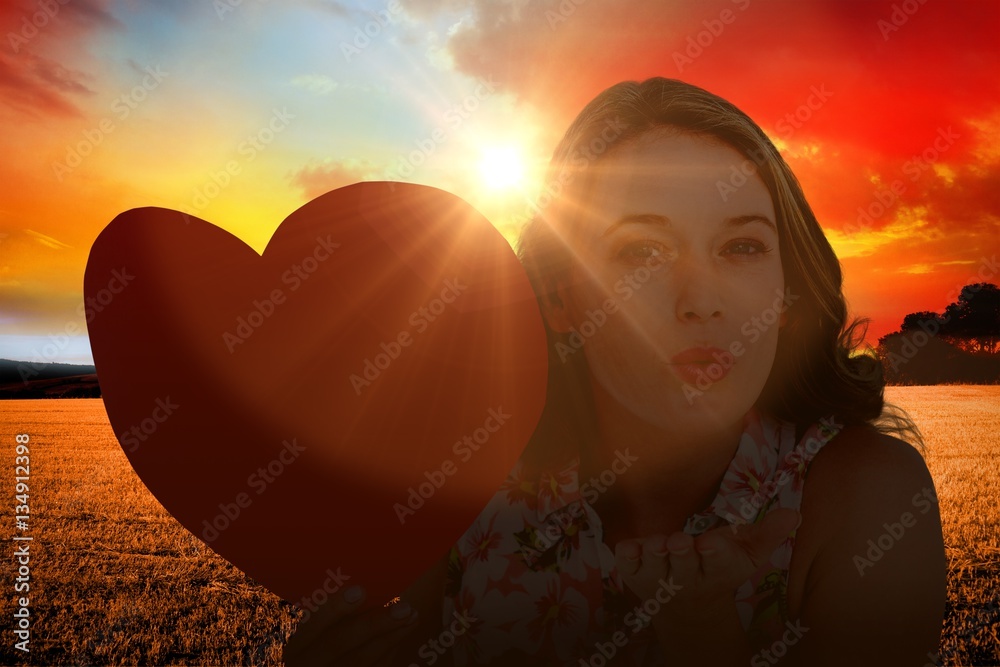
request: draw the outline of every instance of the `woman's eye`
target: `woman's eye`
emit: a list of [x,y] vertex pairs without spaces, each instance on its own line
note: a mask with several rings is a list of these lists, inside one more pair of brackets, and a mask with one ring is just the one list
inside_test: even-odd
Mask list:
[[629,262],[643,262],[653,259],[660,260],[665,258],[669,255],[669,251],[666,247],[659,243],[647,240],[628,243],[621,248],[618,253],[618,257],[623,260]]
[[741,256],[747,256],[760,255],[769,252],[770,248],[763,243],[758,241],[747,239],[740,239],[731,242],[725,246],[724,251],[725,254]]

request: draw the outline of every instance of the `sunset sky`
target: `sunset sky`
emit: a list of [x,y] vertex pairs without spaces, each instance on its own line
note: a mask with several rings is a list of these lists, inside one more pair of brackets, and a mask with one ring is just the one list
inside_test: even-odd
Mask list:
[[513,242],[543,184],[542,172],[559,137],[580,108],[602,89],[621,80],[665,76],[695,83],[735,103],[759,123],[783,151],[842,261],[850,310],[873,320],[869,341],[896,328],[909,311],[943,309],[964,283],[1000,280],[1000,162],[1000,2],[731,0],[699,2],[636,0],[394,0],[383,2],[244,0],[190,1],[16,0],[0,6],[0,358],[92,364],[87,336],[65,337],[66,328],[84,330],[82,283],[90,246],[102,229],[122,210],[151,205],[184,210],[221,226],[261,252],[281,219],[318,194],[360,180],[406,180],[450,190],[478,208]]

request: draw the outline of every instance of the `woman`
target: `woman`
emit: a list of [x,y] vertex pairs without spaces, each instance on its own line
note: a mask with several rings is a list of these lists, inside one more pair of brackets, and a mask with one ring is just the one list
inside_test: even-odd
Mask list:
[[857,324],[848,325],[839,264],[788,166],[759,127],[733,105],[695,86],[656,77],[612,86],[587,105],[554,152],[546,191],[552,196],[522,233],[518,253],[537,293],[550,337],[550,394],[538,429],[504,486],[448,554],[390,608],[358,613],[365,591],[351,588],[301,627],[285,651],[289,664],[559,664],[923,665],[937,648],[944,609],[945,565],[940,521],[932,480],[918,451],[891,434],[920,438],[906,417],[884,404],[881,369],[874,357],[855,353]]

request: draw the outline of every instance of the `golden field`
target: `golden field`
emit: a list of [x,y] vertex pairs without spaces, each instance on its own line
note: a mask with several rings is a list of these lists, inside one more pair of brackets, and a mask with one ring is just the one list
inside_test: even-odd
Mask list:
[[[0,401],[0,455],[3,461],[0,494],[6,504],[1,536],[5,544],[2,607],[3,626],[0,664],[66,665],[169,664],[202,665],[279,665],[283,644],[296,623],[297,611],[217,555],[179,524],[160,506],[133,472],[108,423],[101,399]],[[927,463],[935,481],[940,502],[949,567],[949,602],[941,650],[946,665],[1000,665],[1000,507],[1000,386],[889,387],[886,398],[910,412],[925,436]],[[10,618],[14,608],[13,519],[14,433],[30,433],[31,561],[32,635],[30,659],[13,650]]]
[[925,459],[934,480],[939,500],[945,546],[949,562],[948,603],[941,652],[946,665],[1000,665],[1000,494],[1000,386],[943,385],[938,386],[887,387],[886,400],[908,411],[921,430],[926,446]]

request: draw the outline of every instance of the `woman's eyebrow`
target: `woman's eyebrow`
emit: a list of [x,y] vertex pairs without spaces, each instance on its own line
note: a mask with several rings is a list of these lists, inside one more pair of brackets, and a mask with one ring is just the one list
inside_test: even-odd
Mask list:
[[748,214],[739,216],[731,217],[724,220],[724,224],[732,227],[741,226],[755,222],[760,222],[771,228],[773,232],[777,233],[776,225],[770,218],[765,215],[757,214]]
[[672,223],[670,219],[666,216],[646,213],[648,214],[631,214],[623,216],[611,224],[600,236],[602,237],[606,236],[619,227],[626,224],[648,224],[663,227],[670,227]]
[[[621,226],[628,224],[645,224],[668,228],[673,224],[668,216],[647,213],[645,214],[630,214],[623,216],[614,222],[602,233],[601,237],[606,236]],[[726,226],[736,227],[758,222],[765,224],[777,233],[776,225],[768,216],[759,214],[748,214],[726,218],[723,222]]]

